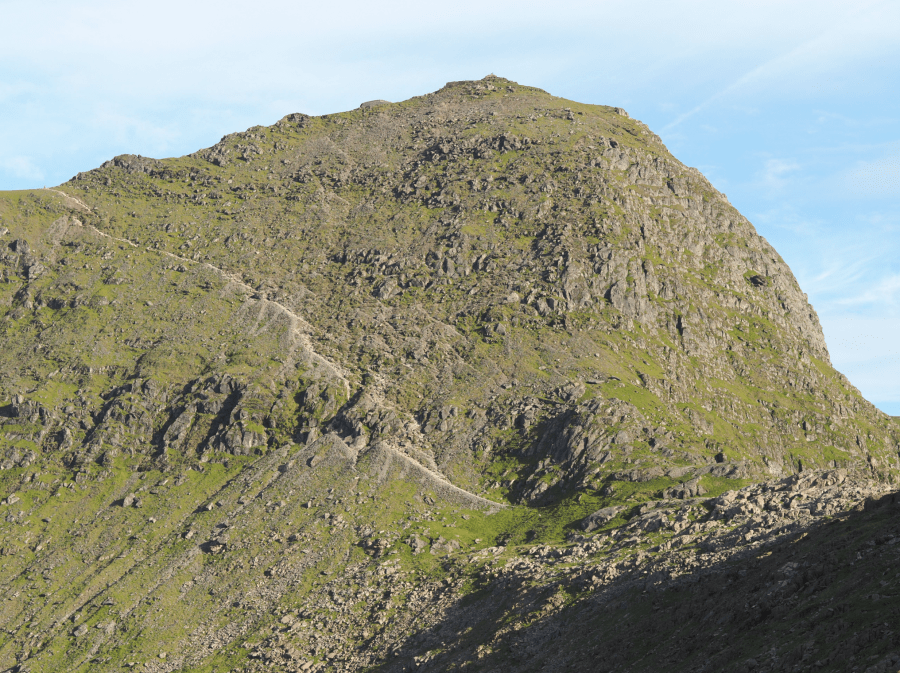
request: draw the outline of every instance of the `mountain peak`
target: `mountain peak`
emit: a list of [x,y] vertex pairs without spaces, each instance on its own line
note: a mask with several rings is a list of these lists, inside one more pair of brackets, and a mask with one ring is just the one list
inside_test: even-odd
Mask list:
[[[2,541],[9,621],[0,666],[117,670],[123,662],[144,662],[146,670],[218,668],[348,670],[385,665],[419,634],[422,653],[440,648],[402,601],[438,601],[437,579],[459,600],[466,586],[490,586],[506,564],[608,553],[609,564],[572,572],[571,591],[589,592],[629,569],[661,531],[655,554],[675,550],[677,532],[690,529],[690,544],[739,544],[727,535],[702,537],[727,517],[776,540],[807,492],[823,503],[803,510],[822,518],[853,504],[838,486],[853,483],[860,498],[882,496],[881,481],[898,474],[899,428],[832,369],[818,317],[783,259],[698,171],[681,164],[648,127],[616,107],[570,102],[492,74],[402,102],[368,101],[355,110],[320,116],[291,113],[270,127],[255,126],[186,157],[155,159],[123,154],[53,190],[0,194],[4,252],[0,258],[0,478],[8,511]],[[446,630],[482,653],[502,627],[468,630],[475,618]],[[568,604],[543,569],[536,577],[546,604]]]

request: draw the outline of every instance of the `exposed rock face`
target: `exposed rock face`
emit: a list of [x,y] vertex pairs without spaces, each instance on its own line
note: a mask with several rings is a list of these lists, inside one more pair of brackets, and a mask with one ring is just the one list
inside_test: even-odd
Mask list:
[[[4,556],[0,667],[117,670],[130,661],[158,671],[204,667],[350,671],[374,665],[504,668],[495,648],[539,648],[576,665],[545,631],[531,645],[514,642],[505,626],[527,579],[559,588],[548,567],[565,564],[566,585],[588,606],[593,590],[624,592],[623,571],[683,562],[685,548],[702,550],[704,567],[719,564],[730,551],[839,514],[896,477],[899,429],[832,368],[817,316],[781,257],[701,174],[676,160],[649,129],[619,108],[579,104],[491,75],[401,103],[370,101],[350,112],[320,117],[292,113],[274,125],[227,136],[211,148],[172,161],[122,155],[54,190],[0,195],[0,497],[0,549]],[[514,581],[484,568],[530,558]],[[475,642],[452,611],[460,607],[468,625],[495,614]],[[458,600],[478,580],[501,601]],[[567,599],[552,599],[547,615],[561,614]],[[773,657],[753,664],[779,671]]]

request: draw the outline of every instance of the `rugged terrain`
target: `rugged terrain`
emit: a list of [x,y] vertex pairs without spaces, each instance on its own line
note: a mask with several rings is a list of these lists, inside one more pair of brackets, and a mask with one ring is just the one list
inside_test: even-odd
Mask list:
[[816,313],[781,257],[700,173],[679,163],[648,128],[618,108],[579,104],[492,75],[399,103],[372,101],[351,112],[315,117],[292,113],[271,127],[255,127],[188,157],[160,160],[123,155],[52,190],[0,193],[0,553],[0,670],[517,670],[897,670],[889,599],[897,590],[891,486],[900,472],[900,425],[874,407],[832,366]]

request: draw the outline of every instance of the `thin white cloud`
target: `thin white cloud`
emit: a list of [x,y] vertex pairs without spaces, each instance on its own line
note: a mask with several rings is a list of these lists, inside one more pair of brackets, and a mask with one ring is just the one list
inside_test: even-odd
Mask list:
[[[803,71],[820,71],[839,68],[840,61],[867,49],[874,50],[883,46],[883,39],[873,39],[873,31],[878,25],[873,19],[881,19],[879,9],[891,9],[887,2],[847,5],[847,15],[836,18],[820,33],[799,43],[783,52],[762,62],[677,117],[661,129],[662,133],[668,132],[702,111],[721,101],[763,86],[781,85],[786,81],[794,85],[798,80],[798,74]],[[868,36],[868,42],[859,43],[862,36]]]
[[19,179],[36,180],[42,180],[44,177],[44,173],[34,162],[30,157],[24,156],[14,156],[0,160],[0,168],[5,173]]
[[900,307],[900,273],[880,278],[877,282],[857,294],[841,298],[834,304],[845,306],[860,306],[865,305],[874,306],[881,310],[893,310]]
[[846,189],[856,195],[873,196],[895,196],[900,195],[900,154],[872,161],[860,161],[842,176],[846,184]]
[[833,222],[800,214],[790,205],[783,205],[757,214],[754,219],[786,260],[817,311],[828,313],[852,311],[860,315],[883,317],[897,313],[900,308],[900,282],[895,261],[900,253],[900,239],[882,234],[883,225],[874,226],[860,215],[859,221],[835,228]]
[[807,290],[818,295],[829,295],[841,290],[845,290],[849,286],[864,279],[870,272],[871,265],[878,259],[877,254],[853,258],[846,249],[839,259],[826,259],[827,266],[816,275],[810,279],[811,281],[807,286]]
[[146,116],[136,115],[106,104],[96,106],[91,124],[98,129],[102,129],[107,134],[123,142],[137,138],[153,146],[162,148],[167,147],[179,136],[172,124],[161,125]]
[[796,174],[802,166],[794,161],[775,158],[770,158],[765,161],[764,166],[759,175],[759,184],[771,192],[782,190],[791,182],[788,177],[791,174]]

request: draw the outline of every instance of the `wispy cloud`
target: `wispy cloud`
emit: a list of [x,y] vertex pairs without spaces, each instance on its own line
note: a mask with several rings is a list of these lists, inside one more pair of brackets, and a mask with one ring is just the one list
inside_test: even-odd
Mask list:
[[[798,213],[792,205],[787,203],[781,203],[776,207],[760,211],[754,214],[754,220],[768,228],[774,228],[786,231],[799,236],[808,237],[816,235],[825,226],[825,222],[812,216],[808,213]],[[756,182],[751,186],[756,187]]]
[[795,47],[784,53],[770,59],[748,71],[699,103],[692,108],[681,114],[663,128],[662,132],[670,131],[697,114],[714,104],[763,81],[778,76],[788,69],[794,60],[822,39],[822,36],[818,36]]
[[860,195],[875,196],[895,196],[900,195],[900,154],[872,161],[860,161],[852,168],[843,174],[848,190]]
[[808,290],[817,294],[830,294],[843,289],[863,279],[870,271],[871,265],[878,259],[878,255],[872,255],[847,259],[848,255],[844,253],[839,259],[826,260],[827,266],[816,275],[812,277]]
[[876,283],[866,288],[860,293],[838,299],[834,303],[841,306],[862,306],[866,305],[878,307],[879,310],[900,308],[900,273],[880,278]]
[[[852,311],[857,314],[883,317],[897,312],[900,307],[900,280],[895,261],[900,251],[900,239],[882,234],[882,228],[890,224],[873,226],[871,222],[858,222],[835,227],[833,222],[799,212],[790,204],[784,204],[760,213],[754,218],[788,263],[817,310],[828,312],[841,312]],[[864,213],[856,219],[868,219]]]
[[[850,35],[864,25],[866,33],[872,34],[871,20],[889,3],[879,3],[858,4],[845,15],[814,36],[753,67],[674,119],[662,128],[663,133],[670,131],[694,116],[717,103],[743,94],[762,85],[771,87],[774,83],[797,82],[800,70],[827,70],[832,65],[838,65],[849,51],[859,50],[860,46],[856,40],[851,40]],[[876,41],[872,40],[869,46],[874,47]]]
[[121,142],[140,139],[142,143],[158,149],[168,148],[178,136],[177,126],[171,123],[165,124],[157,123],[153,116],[145,115],[136,115],[129,111],[123,111],[116,106],[108,105],[100,105],[95,108],[92,123],[95,128],[102,129],[108,134]]
[[794,161],[775,158],[765,160],[764,166],[759,175],[759,181],[763,187],[768,189],[770,192],[783,190],[790,182],[787,176],[800,170],[801,166]]
[[7,158],[0,159],[0,170],[7,174],[19,179],[39,181],[44,179],[44,173],[32,159],[26,156],[15,156]]

